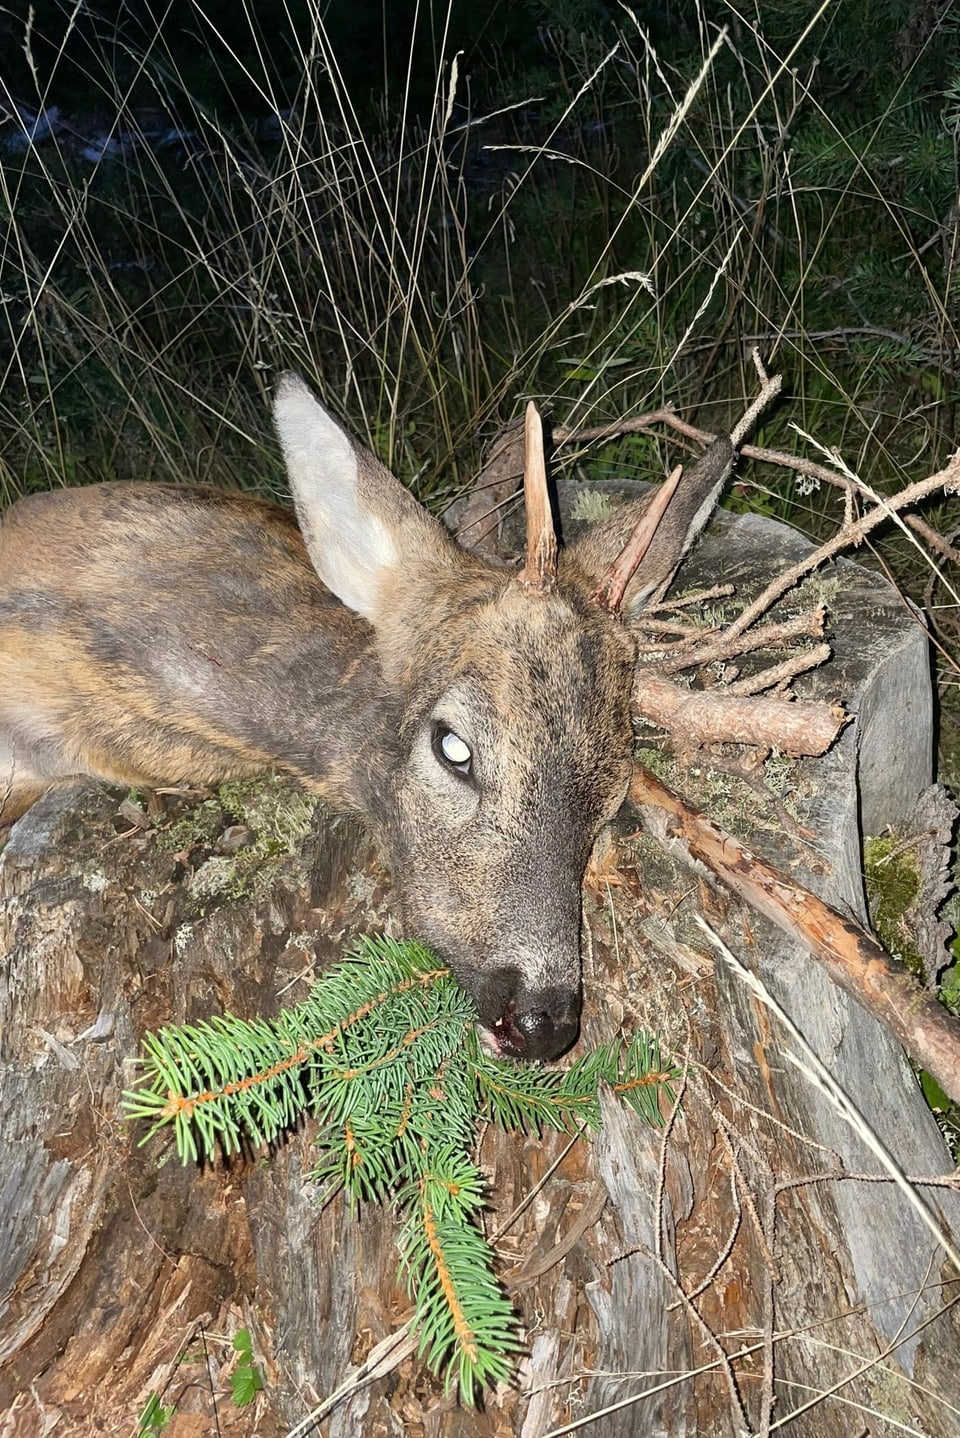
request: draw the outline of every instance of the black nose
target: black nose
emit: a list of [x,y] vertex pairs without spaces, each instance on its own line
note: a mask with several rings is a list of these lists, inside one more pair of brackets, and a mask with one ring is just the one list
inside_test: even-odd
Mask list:
[[528,1060],[547,1060],[559,1057],[575,1042],[580,1024],[576,1013],[556,1016],[541,1008],[525,1008],[519,1011],[512,1004],[492,1030],[500,1051],[508,1056]]

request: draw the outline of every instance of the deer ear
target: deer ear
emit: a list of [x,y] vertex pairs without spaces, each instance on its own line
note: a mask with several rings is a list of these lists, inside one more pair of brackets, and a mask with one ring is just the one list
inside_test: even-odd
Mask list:
[[417,573],[417,567],[450,559],[453,542],[401,484],[371,453],[353,441],[335,422],[297,375],[287,374],[280,382],[274,404],[274,416],[301,530],[312,563],[320,579],[347,606],[375,625],[379,619],[384,588],[403,568]]

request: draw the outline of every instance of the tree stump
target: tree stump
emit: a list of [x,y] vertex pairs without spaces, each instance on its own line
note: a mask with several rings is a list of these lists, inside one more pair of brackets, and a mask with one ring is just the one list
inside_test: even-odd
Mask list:
[[[688,1064],[681,1108],[659,1134],[611,1101],[596,1140],[568,1141],[486,1131],[480,1143],[502,1276],[522,1313],[529,1350],[516,1383],[487,1394],[481,1411],[461,1409],[412,1359],[336,1407],[320,1428],[332,1438],[388,1433],[536,1437],[613,1404],[585,1433],[722,1437],[784,1425],[792,1435],[955,1431],[960,1397],[953,1273],[922,1219],[822,1091],[786,1057],[794,1046],[773,1015],[715,954],[694,916],[701,914],[784,1008],[902,1169],[916,1180],[949,1173],[949,1155],[900,1047],[801,950],[690,863],[654,813],[625,811],[588,874],[584,903],[586,1043],[644,1024]],[[274,781],[262,789],[234,786],[150,828],[117,819],[117,796],[91,787],[50,793],[15,826],[0,868],[0,1310],[0,1435],[131,1434],[150,1396],[173,1409],[164,1434],[277,1435],[304,1419],[410,1311],[397,1277],[391,1214],[316,1202],[308,1122],[268,1155],[184,1170],[161,1139],[142,1150],[118,1111],[143,1031],[225,1010],[253,1016],[299,1000],[304,984],[360,932],[390,927],[390,882],[360,831]],[[826,760],[779,766],[779,795],[700,766],[668,780],[768,859],[838,908],[865,917],[860,834],[904,823],[930,778],[932,719],[925,636],[907,606],[876,576],[844,562],[808,584],[826,589],[836,660],[799,687],[843,700],[856,717]],[[751,590],[805,547],[797,535],[769,521],[720,515],[682,573],[685,587],[729,579]],[[233,1332],[249,1327],[266,1389],[248,1409],[229,1396]],[[934,1219],[960,1233],[957,1193],[924,1186],[915,1190]],[[237,862],[237,835],[269,834],[264,863]]]

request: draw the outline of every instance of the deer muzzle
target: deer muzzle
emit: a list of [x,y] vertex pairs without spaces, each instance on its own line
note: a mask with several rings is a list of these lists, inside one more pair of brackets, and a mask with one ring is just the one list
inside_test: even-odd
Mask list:
[[532,988],[527,986],[516,969],[509,968],[482,975],[464,975],[459,980],[472,998],[477,1008],[481,1026],[492,1048],[500,1055],[527,1061],[548,1061],[557,1058],[572,1046],[578,1037],[581,1002],[579,987],[555,986]]
[[548,1001],[536,996],[530,1001],[532,1006],[519,1008],[512,1002],[500,1019],[488,1030],[499,1053],[510,1057],[528,1061],[545,1061],[557,1058],[573,1045],[579,1032],[579,1005],[560,1010],[545,1006]]

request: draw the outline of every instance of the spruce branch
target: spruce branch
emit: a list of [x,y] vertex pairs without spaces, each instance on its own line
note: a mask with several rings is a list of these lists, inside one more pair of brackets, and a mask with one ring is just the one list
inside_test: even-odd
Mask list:
[[520,1348],[515,1313],[490,1268],[490,1250],[475,1220],[484,1204],[483,1177],[466,1156],[451,1147],[435,1155],[429,1169],[397,1199],[408,1215],[401,1235],[401,1270],[407,1278],[407,1290],[415,1305],[414,1326],[418,1334],[418,1352],[435,1372],[445,1368],[448,1389],[458,1382],[465,1403],[474,1402],[474,1388],[509,1378],[512,1357]]
[[331,1192],[341,1186],[351,1200],[393,1201],[401,1216],[401,1267],[412,1301],[420,1355],[470,1402],[482,1386],[507,1377],[520,1344],[513,1310],[493,1271],[493,1254],[477,1223],[485,1199],[483,1177],[471,1158],[478,1124],[485,1119],[525,1130],[599,1128],[601,1084],[608,1086],[650,1123],[660,1124],[661,1095],[671,1100],[676,1068],[662,1059],[656,1040],[644,1034],[602,1045],[561,1071],[494,1058],[478,1041],[472,1004],[437,958],[420,946],[383,937],[362,939],[342,963],[315,983],[304,1002],[269,1019],[244,1020],[229,1014],[198,1023],[167,1027],[143,1038],[142,1079],[124,1098],[126,1117],[148,1121],[141,1144],[171,1123],[181,1161],[210,1160],[220,1147],[228,1156],[247,1145],[266,1146],[308,1110],[318,1121],[316,1178]]

